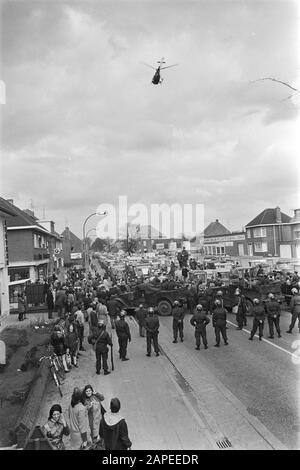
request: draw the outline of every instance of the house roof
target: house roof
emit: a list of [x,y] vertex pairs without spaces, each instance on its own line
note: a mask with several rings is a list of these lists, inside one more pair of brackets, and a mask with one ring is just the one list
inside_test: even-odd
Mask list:
[[205,228],[204,232],[204,236],[207,237],[213,237],[217,236],[228,235],[232,233],[224,226],[220,223],[218,219],[217,218],[215,222],[212,222]]
[[0,202],[3,207],[6,211],[6,212],[10,211],[10,215],[6,217],[7,228],[13,229],[15,227],[26,227],[30,228],[34,227],[39,230],[46,232],[50,235],[52,235],[51,233],[37,222],[38,218],[34,217],[2,198],[0,198]]
[[[252,226],[265,225],[269,225],[278,224],[278,222],[276,216],[276,209],[278,208],[268,208],[266,209],[265,209],[251,221],[245,226],[247,227]],[[287,215],[280,211],[281,217],[281,223],[289,223],[292,219],[291,217]]]
[[61,236],[66,240],[70,240],[71,245],[75,248],[80,251],[82,250],[82,240],[78,237],[72,232],[70,230],[67,226],[63,232],[62,232]]
[[13,208],[14,208],[14,206],[6,201],[6,200],[0,197],[0,211],[4,213],[6,218],[7,214],[9,216],[15,216],[16,214]]

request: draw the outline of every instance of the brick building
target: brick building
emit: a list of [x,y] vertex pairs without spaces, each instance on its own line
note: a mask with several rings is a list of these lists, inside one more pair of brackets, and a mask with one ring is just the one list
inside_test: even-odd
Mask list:
[[204,238],[202,238],[203,247],[204,255],[216,257],[220,257],[231,256],[229,257],[244,256],[246,253],[246,247],[245,232],[232,232],[220,223],[217,218],[216,221],[212,222],[205,228],[204,233]]
[[64,266],[67,267],[78,266],[82,266],[83,258],[83,242],[75,234],[70,231],[69,227],[66,227],[62,234],[61,233],[62,239],[62,246],[63,250]]
[[14,217],[14,211],[10,208],[8,203],[4,199],[0,198],[0,318],[9,315],[9,286],[8,265],[9,261],[8,254],[7,231],[6,225],[6,221],[7,217]]

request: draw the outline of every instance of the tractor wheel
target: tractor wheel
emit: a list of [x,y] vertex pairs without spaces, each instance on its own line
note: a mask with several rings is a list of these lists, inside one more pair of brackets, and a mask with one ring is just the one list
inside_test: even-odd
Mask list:
[[171,303],[167,300],[160,300],[157,307],[158,309],[158,314],[161,316],[170,316],[172,312],[172,308]]

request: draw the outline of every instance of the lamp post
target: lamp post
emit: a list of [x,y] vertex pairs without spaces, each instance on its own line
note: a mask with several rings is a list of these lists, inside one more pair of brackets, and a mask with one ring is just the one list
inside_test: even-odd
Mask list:
[[83,224],[83,267],[86,268],[87,262],[86,244],[85,239],[86,239],[85,228],[87,222],[92,216],[99,215],[97,216],[107,215],[107,211],[102,212],[104,213],[100,213],[96,212],[89,215],[85,220]]

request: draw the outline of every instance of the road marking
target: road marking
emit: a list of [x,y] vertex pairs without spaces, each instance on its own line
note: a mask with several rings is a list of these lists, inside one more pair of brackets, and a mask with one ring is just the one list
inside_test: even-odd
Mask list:
[[[271,345],[276,348],[285,352],[298,360],[299,360],[299,356],[294,353],[291,352],[271,342],[266,339],[262,338],[262,342],[263,341]],[[231,322],[232,321],[227,320],[227,323],[229,323],[234,326],[237,327],[238,325]],[[241,330],[244,331],[250,334],[252,333],[248,330],[244,328]],[[256,334],[253,336],[258,338],[260,337]]]

